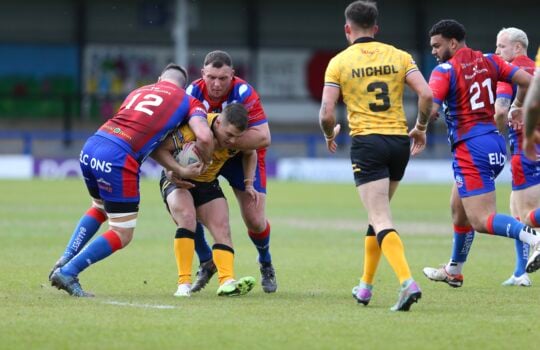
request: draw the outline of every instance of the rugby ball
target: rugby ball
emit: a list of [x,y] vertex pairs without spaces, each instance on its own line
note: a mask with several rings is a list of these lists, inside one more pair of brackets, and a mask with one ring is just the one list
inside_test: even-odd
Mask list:
[[201,160],[200,155],[199,157],[199,152],[195,144],[195,142],[189,142],[185,144],[184,143],[182,150],[176,155],[176,159],[179,164],[184,167],[194,163],[200,162]]

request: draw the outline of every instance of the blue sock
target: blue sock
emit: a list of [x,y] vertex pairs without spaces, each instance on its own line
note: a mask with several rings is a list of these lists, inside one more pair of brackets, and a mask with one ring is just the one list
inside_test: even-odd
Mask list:
[[464,263],[467,259],[467,257],[474,239],[475,232],[471,226],[460,226],[454,225],[454,233],[451,262]]
[[514,276],[519,277],[526,272],[526,267],[529,255],[529,251],[530,245],[522,242],[519,240],[515,240],[516,263],[515,267]]
[[488,230],[488,233],[496,235],[515,239],[520,240],[519,236],[521,231],[527,226],[513,217],[507,215],[495,213],[489,216],[486,226]]
[[94,235],[99,229],[101,225],[107,218],[105,214],[97,209],[92,207],[83,215],[73,232],[70,240],[62,256],[68,260],[69,260],[79,253],[79,252]]
[[212,259],[212,250],[208,244],[205,238],[204,229],[203,225],[197,222],[196,230],[194,238],[195,244],[195,249],[200,262],[204,262]]
[[259,259],[258,259],[260,263],[271,263],[272,259],[271,260],[271,255],[269,251],[270,243],[270,225],[268,221],[265,228],[262,232],[258,233],[253,232],[248,230],[248,235],[258,251],[259,255]]
[[81,252],[71,259],[71,261],[61,268],[60,271],[65,274],[72,276],[76,276],[89,266],[107,257],[122,247],[121,241],[117,234],[110,230],[98,237],[93,241],[84,249]]

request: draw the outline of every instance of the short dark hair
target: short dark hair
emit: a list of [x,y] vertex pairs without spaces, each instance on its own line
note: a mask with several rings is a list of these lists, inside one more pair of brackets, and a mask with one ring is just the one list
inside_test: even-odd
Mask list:
[[181,85],[184,86],[188,80],[188,75],[187,70],[183,67],[175,63],[170,62],[163,70],[162,69],[161,75],[164,75],[165,72],[169,70],[176,70],[180,72],[183,76],[182,81],[180,81]]
[[376,3],[369,1],[360,0],[351,3],[347,7],[345,11],[345,19],[351,21],[356,25],[362,28],[370,28],[376,25],[378,16],[378,11]]
[[228,66],[232,68],[233,68],[232,58],[231,57],[227,52],[218,50],[214,50],[216,51],[212,51],[207,54],[204,60],[204,66],[210,65],[215,68],[220,68],[224,65]]
[[452,19],[444,19],[434,24],[429,32],[430,37],[437,35],[441,35],[443,37],[447,39],[455,39],[460,42],[464,40],[466,35],[466,31],[464,26],[460,23]]
[[226,121],[231,124],[235,126],[239,131],[245,131],[248,127],[248,112],[246,108],[243,104],[237,103],[231,103],[226,106],[221,113]]

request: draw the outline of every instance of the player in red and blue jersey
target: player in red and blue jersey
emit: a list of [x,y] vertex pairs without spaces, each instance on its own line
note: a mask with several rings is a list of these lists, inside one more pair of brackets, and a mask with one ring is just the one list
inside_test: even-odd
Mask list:
[[[186,82],[187,76],[185,69],[175,64],[170,64],[163,71],[157,83],[136,89],[125,99],[116,115],[102,125],[96,133],[87,140],[80,154],[80,164],[85,183],[92,200],[92,206],[80,220],[61,258],[57,261],[49,278],[53,286],[66,291],[71,295],[79,297],[93,296],[82,289],[78,281],[78,275],[89,266],[107,257],[130,242],[136,225],[140,199],[139,190],[139,180],[140,166],[175,128],[187,122],[197,136],[198,147],[202,152],[203,160],[210,161],[213,150],[212,135],[206,120],[206,112],[200,102],[188,95],[182,88]],[[162,153],[154,158],[175,176],[189,178],[199,175],[202,169],[202,163],[194,164],[185,168],[180,166],[170,153]],[[109,219],[109,230],[86,245],[107,218]]]
[[[424,274],[431,280],[445,282],[454,287],[460,287],[463,283],[462,268],[473,240],[475,231],[521,240],[540,250],[540,238],[533,229],[509,215],[496,213],[495,178],[503,168],[506,158],[506,146],[503,138],[499,133],[493,120],[496,85],[498,80],[519,84],[516,100],[522,101],[531,79],[530,75],[517,67],[508,64],[498,56],[493,54],[484,54],[467,47],[465,40],[465,28],[455,20],[441,20],[430,29],[430,42],[433,54],[440,63],[433,71],[429,82],[434,98],[433,110],[435,115],[443,103],[445,107],[445,119],[447,124],[449,140],[453,156],[454,184],[451,197],[451,205],[454,228],[454,238],[452,256],[449,263],[440,268],[424,267]],[[531,256],[526,268],[529,273],[539,268],[540,256]]]
[[[240,206],[242,216],[248,231],[248,235],[258,251],[258,258],[262,280],[261,284],[264,291],[268,293],[276,292],[277,288],[275,273],[270,252],[270,225],[265,215],[266,193],[266,172],[265,161],[266,149],[270,144],[271,137],[267,119],[258,95],[254,88],[245,81],[235,75],[232,60],[229,54],[223,51],[212,51],[206,55],[201,72],[203,77],[191,83],[186,89],[187,93],[201,101],[209,113],[220,113],[225,106],[232,103],[239,103],[244,105],[248,111],[248,129],[242,136],[236,140],[234,147],[238,149],[257,149],[258,163],[254,179],[244,179],[241,157],[236,156],[227,161],[221,170],[220,175],[227,179],[233,190]],[[215,265],[212,260],[212,251],[204,237],[203,227],[198,223],[195,238],[195,248],[201,264],[191,291],[196,292],[204,288],[216,270]],[[259,198],[257,205],[251,196],[245,192],[245,186],[252,184],[258,192]]]
[[[508,132],[511,154],[512,188],[510,199],[510,210],[512,215],[532,227],[538,227],[540,220],[539,200],[540,196],[540,162],[529,160],[524,154],[522,150],[523,135],[521,118],[514,117],[509,123],[508,116],[511,104],[515,97],[517,90],[517,86],[506,82],[497,82],[497,98],[495,104],[495,120],[500,131],[505,132],[508,124]],[[502,59],[522,69],[532,75],[534,74],[535,64],[527,55],[528,39],[526,33],[519,29],[511,27],[502,29],[497,35],[496,52]],[[515,270],[510,278],[502,283],[506,286],[531,286],[531,281],[525,270],[529,255],[529,245],[517,240],[515,241],[516,263]]]

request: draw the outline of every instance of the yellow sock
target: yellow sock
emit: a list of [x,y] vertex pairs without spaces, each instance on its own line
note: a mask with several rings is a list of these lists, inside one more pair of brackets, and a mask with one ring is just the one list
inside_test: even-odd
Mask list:
[[373,284],[373,280],[381,255],[381,249],[378,243],[375,235],[368,235],[365,237],[364,260],[363,276],[362,276],[361,280],[368,284]]
[[178,280],[178,284],[191,284],[192,267],[192,263],[195,249],[194,238],[195,233],[191,231],[184,228],[178,228],[176,232],[174,243],[174,250],[178,272],[179,279]]
[[411,273],[405,256],[403,244],[399,236],[395,230],[390,229],[388,230],[384,230],[378,233],[378,240],[379,238],[382,252],[396,274],[401,284],[408,279],[411,278]]
[[230,247],[226,245],[222,244],[214,244],[212,248],[213,248],[213,260],[216,266],[218,272],[218,276],[219,284],[222,285],[226,281],[230,279],[234,279],[234,250]]

